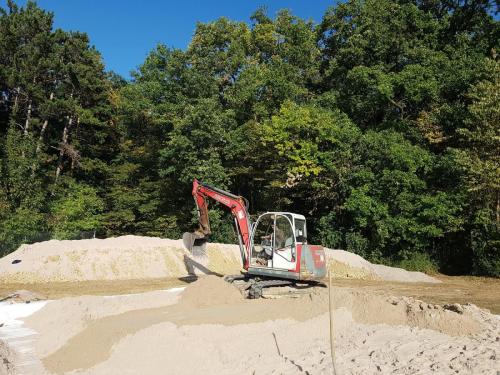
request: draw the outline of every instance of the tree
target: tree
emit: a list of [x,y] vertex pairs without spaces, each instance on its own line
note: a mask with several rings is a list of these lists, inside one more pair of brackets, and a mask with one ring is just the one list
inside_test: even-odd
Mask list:
[[476,273],[500,276],[500,113],[500,64],[495,60],[487,61],[491,67],[491,80],[484,80],[472,87],[469,94],[473,102],[469,107],[469,117],[465,122],[465,126],[457,130],[461,140],[460,147],[452,150],[456,161],[463,171],[463,180],[470,204],[471,246],[474,253],[473,269]]
[[[21,243],[50,238],[52,229],[46,225],[51,205],[56,199],[56,190],[62,194],[57,185],[61,178],[72,175],[77,182],[88,181],[99,191],[109,158],[110,137],[113,133],[108,125],[111,113],[108,99],[109,87],[99,53],[89,46],[88,37],[82,33],[53,30],[53,14],[42,10],[31,0],[21,7],[9,0],[7,10],[0,10],[0,162],[1,166],[0,187],[2,200],[0,216],[2,251],[11,251]],[[70,193],[72,185],[63,185]]]
[[104,207],[103,201],[98,195],[95,189],[87,185],[77,183],[69,178],[65,183],[64,189],[60,189],[51,203],[50,208],[49,225],[55,239],[65,239],[86,238],[92,233],[93,235],[101,229],[102,223],[102,214]]

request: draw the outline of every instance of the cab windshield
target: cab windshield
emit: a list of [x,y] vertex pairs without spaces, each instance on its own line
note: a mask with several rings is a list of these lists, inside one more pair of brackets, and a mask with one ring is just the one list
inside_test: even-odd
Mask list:
[[253,237],[253,244],[251,258],[251,265],[272,267],[274,256],[277,254],[283,258],[285,249],[292,253],[294,252],[295,239],[292,222],[288,217],[280,214],[267,214],[261,216],[258,221],[254,230]]

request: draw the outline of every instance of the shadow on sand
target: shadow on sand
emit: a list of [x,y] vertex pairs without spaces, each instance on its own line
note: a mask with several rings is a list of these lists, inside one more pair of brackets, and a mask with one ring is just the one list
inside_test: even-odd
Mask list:
[[223,277],[224,275],[210,270],[202,264],[191,258],[186,255],[184,255],[183,259],[188,275],[183,277],[177,278],[183,282],[190,283],[196,281],[198,278],[195,271],[198,270],[205,275],[214,275],[218,277]]

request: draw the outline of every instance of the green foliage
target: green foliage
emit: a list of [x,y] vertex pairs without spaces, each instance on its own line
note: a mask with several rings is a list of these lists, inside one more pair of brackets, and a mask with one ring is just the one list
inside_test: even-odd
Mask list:
[[[53,16],[29,0],[24,7],[8,1],[8,9],[0,11],[0,252],[11,252],[18,244],[51,237],[72,238],[90,230],[101,236],[128,234],[177,237],[197,221],[191,194],[191,179],[196,178],[249,198],[251,213],[282,209],[307,215],[310,241],[355,252],[367,258],[426,272],[473,273],[499,277],[500,187],[499,68],[497,55],[500,30],[491,2],[352,0],[331,7],[318,25],[281,10],[273,19],[261,8],[251,16],[251,24],[222,18],[208,23],[198,23],[188,48],[181,50],[156,45],[128,82],[115,74],[105,72],[99,53],[91,47],[85,33],[53,30]],[[212,241],[235,242],[231,218],[219,206],[211,206]]]
[[373,253],[368,253],[369,245],[368,239],[360,233],[356,232],[346,232],[345,235],[345,249],[352,252],[365,257],[369,257],[373,259]]
[[[218,207],[214,207],[209,210],[209,217],[212,234],[210,237],[210,242],[227,243],[237,243],[237,239],[232,217],[229,213]],[[192,223],[194,227],[198,227],[197,215],[193,215],[193,219]]]
[[264,125],[263,132],[263,141],[272,145],[282,159],[287,162],[287,174],[299,177],[319,176],[323,172],[335,170],[339,161],[339,157],[345,158],[351,156],[342,154],[349,151],[348,147],[351,139],[356,139],[359,133],[346,116],[338,111],[333,112],[324,109],[311,106],[301,106],[287,100],[282,106],[278,115],[273,116],[269,122]]
[[44,220],[43,209],[45,194],[42,188],[42,182],[36,169],[37,159],[34,153],[34,142],[30,136],[24,136],[15,129],[15,125],[12,121],[5,137],[3,157],[0,161],[1,178],[0,183],[0,253],[5,254],[16,249],[19,244],[32,242],[47,239],[47,230]]
[[99,198],[95,189],[87,185],[77,183],[73,181],[68,181],[66,185],[57,192],[55,197],[50,206],[49,223],[49,227],[55,239],[73,239],[81,237],[86,232],[92,232],[99,231],[102,224],[102,214],[104,207],[103,201]]
[[0,254],[5,255],[15,250],[20,244],[27,243],[31,243],[49,239],[47,229],[44,220],[44,215],[25,206],[20,206],[14,211],[4,212],[0,212],[0,219],[2,219],[2,225],[0,231]]
[[412,253],[400,255],[402,259],[394,263],[395,266],[411,271],[416,271],[423,272],[429,274],[434,274],[437,272],[438,268],[436,261],[430,258],[429,254],[418,252],[412,252]]
[[[81,231],[98,229],[99,215],[103,208],[100,194],[104,177],[107,172],[108,152],[113,150],[113,144],[109,142],[113,132],[107,125],[111,114],[111,108],[108,101],[109,85],[98,52],[89,45],[88,37],[84,33],[53,30],[53,15],[41,9],[30,0],[22,8],[9,0],[9,9],[0,11],[0,229],[0,247],[3,252],[12,251],[21,243],[43,240],[53,237],[71,238]],[[69,178],[73,183],[62,183]]]
[[160,152],[160,172],[162,176],[171,176],[187,186],[196,177],[208,183],[223,187],[227,186],[227,175],[221,160],[225,157],[225,146],[228,136],[234,126],[234,121],[232,111],[225,111],[216,100],[204,99],[187,109],[188,113],[174,128],[170,134],[169,140]]
[[496,277],[500,277],[500,233],[497,226],[493,224],[489,226],[485,226],[482,228],[474,230],[471,234],[472,239],[473,261],[472,272],[478,275],[484,275]]
[[6,135],[5,148],[5,155],[2,161],[3,162],[2,175],[3,188],[5,192],[11,208],[23,206],[30,207],[34,209],[40,209],[45,195],[42,189],[42,184],[36,170],[38,162],[35,152],[35,145],[32,137],[20,134],[15,128],[15,124],[12,120]]
[[456,218],[461,209],[447,195],[440,192],[433,192],[426,184],[427,175],[433,169],[433,158],[427,151],[406,141],[401,135],[391,132],[367,132],[362,141],[357,155],[361,155],[359,169],[353,174],[353,187],[344,204],[346,212],[354,222],[369,238],[372,246],[385,249],[391,254],[410,248],[416,250],[428,249],[434,239],[442,236],[446,233],[460,229],[460,220]]

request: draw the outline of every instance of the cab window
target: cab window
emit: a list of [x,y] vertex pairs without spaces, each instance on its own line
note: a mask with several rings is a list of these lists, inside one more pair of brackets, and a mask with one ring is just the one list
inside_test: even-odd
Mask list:
[[294,238],[293,229],[289,220],[284,216],[278,215],[276,218],[276,225],[274,239],[274,248],[275,250],[294,246]]
[[300,219],[296,219],[295,222],[295,235],[297,242],[301,242],[302,243],[307,242],[306,224],[305,220]]

